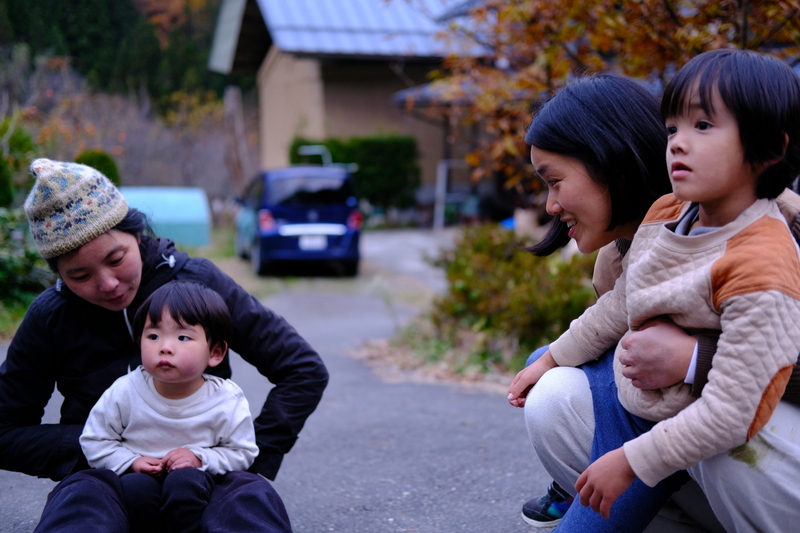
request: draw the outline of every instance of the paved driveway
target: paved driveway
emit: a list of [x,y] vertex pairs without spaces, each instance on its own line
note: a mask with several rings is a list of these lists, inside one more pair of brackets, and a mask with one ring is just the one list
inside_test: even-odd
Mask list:
[[[331,382],[317,411],[311,416],[291,453],[287,455],[274,485],[285,500],[295,531],[383,532],[528,532],[519,517],[520,504],[548,482],[531,449],[523,426],[522,412],[509,406],[501,393],[472,390],[458,385],[384,381],[350,354],[366,339],[387,338],[423,308],[432,294],[445,288],[442,274],[420,258],[451,242],[454,234],[419,231],[366,232],[362,245],[364,262],[361,275],[355,279],[257,280],[241,264],[228,265],[245,286],[271,284],[265,304],[287,318],[321,354],[330,370]],[[0,471],[0,531],[32,532],[52,482]],[[243,388],[253,406],[261,406],[270,384],[233,354],[234,378]],[[46,415],[50,421],[57,415],[51,405]]]

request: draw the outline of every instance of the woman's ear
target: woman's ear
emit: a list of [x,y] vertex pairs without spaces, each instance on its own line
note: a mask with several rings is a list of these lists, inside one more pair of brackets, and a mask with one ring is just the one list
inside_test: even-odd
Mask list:
[[223,361],[226,354],[228,350],[228,344],[224,341],[218,341],[215,345],[211,347],[210,357],[207,366],[214,367],[218,365]]

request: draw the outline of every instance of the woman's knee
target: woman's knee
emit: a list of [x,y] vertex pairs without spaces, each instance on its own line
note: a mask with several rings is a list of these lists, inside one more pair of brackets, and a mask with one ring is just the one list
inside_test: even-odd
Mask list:
[[593,434],[594,418],[591,392],[588,380],[583,371],[577,368],[565,367],[559,367],[546,372],[528,394],[525,405],[525,420],[533,439],[534,435],[543,436],[556,432],[560,434],[564,432],[565,424],[576,424],[582,429],[587,429]]
[[41,533],[56,531],[60,533],[73,532],[94,531],[112,533],[128,532],[128,518],[119,476],[110,470],[92,469],[72,474],[59,483],[49,496],[38,525],[35,531]]
[[262,531],[272,533],[288,533],[292,531],[290,521],[282,500],[269,481],[261,476],[243,471],[233,471],[218,479],[211,500],[203,517],[204,527],[211,531]]
[[525,420],[534,451],[549,474],[564,488],[572,493],[572,488],[577,478],[589,463],[594,427],[594,416],[591,391],[588,380],[582,370],[562,367],[548,371],[529,393],[525,406]]

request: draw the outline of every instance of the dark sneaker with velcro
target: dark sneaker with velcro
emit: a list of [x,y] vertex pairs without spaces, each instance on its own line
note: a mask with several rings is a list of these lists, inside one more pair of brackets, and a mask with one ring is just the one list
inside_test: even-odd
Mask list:
[[529,525],[541,529],[552,529],[556,527],[572,503],[574,498],[562,488],[554,481],[553,481],[547,490],[546,494],[540,497],[527,502],[523,507],[522,512],[522,519]]

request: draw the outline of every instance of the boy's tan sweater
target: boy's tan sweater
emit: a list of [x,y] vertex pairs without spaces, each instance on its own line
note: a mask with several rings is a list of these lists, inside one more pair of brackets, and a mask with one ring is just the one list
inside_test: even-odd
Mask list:
[[618,344],[613,367],[621,404],[632,414],[658,422],[649,432],[625,444],[623,449],[636,475],[649,486],[704,459],[745,443],[766,424],[780,399],[800,350],[800,255],[776,202],[760,199],[731,223],[701,236],[681,236],[671,230],[690,204],[667,194],[651,207],[623,261],[623,271],[614,288],[570,325],[570,330],[549,347],[558,365],[575,366],[593,359],[648,319],[665,315],[687,331],[717,330],[721,332],[709,380],[700,399],[692,398],[689,385],[681,384],[658,390],[638,390],[621,373]]

